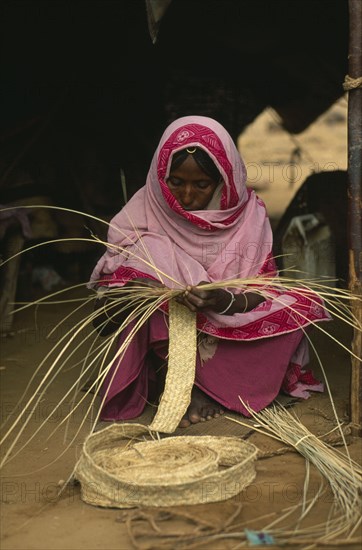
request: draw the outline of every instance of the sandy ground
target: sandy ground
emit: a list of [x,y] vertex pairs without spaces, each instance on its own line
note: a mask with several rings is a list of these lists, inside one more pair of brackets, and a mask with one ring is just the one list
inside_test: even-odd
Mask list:
[[[66,428],[61,423],[70,410],[70,397],[61,402],[67,388],[76,380],[80,366],[76,364],[85,354],[90,345],[86,341],[76,352],[61,375],[56,378],[44,394],[39,394],[37,386],[42,375],[36,374],[29,395],[39,396],[39,403],[2,473],[1,488],[1,550],[24,550],[57,549],[65,550],[126,549],[135,547],[124,519],[130,519],[133,512],[93,507],[82,502],[79,486],[66,485],[61,496],[57,496],[60,487],[70,476],[92,422],[91,397],[87,396]],[[240,138],[240,148],[247,163],[255,162],[263,170],[260,179],[254,182],[267,204],[271,217],[276,220],[310,169],[311,159],[324,167],[332,161],[340,168],[345,168],[345,122],[339,116],[332,126],[328,118],[335,114],[345,116],[347,107],[342,99],[335,108],[299,138],[305,151],[299,163],[304,175],[292,185],[283,177],[283,167],[289,162],[291,150],[295,147],[289,136],[280,130],[269,112],[264,113]],[[217,503],[178,508],[169,511],[188,515],[222,530],[231,516],[235,514],[233,521],[240,528],[261,529],[280,515],[282,509],[297,504],[302,494],[305,478],[305,461],[296,451],[272,456],[283,445],[255,432],[248,439],[269,456],[256,462],[257,475],[250,487],[236,497]],[[48,306],[19,314],[16,319],[13,336],[0,339],[2,351],[0,366],[2,421],[8,417],[10,423],[16,418],[24,403],[22,395],[37,366],[73,324],[69,318],[59,328],[56,324],[72,310],[74,303]],[[313,338],[327,373],[339,419],[348,424],[350,361],[347,353],[326,336],[315,331]],[[334,421],[329,397],[326,392],[294,405],[293,409],[314,434],[323,435],[333,427]],[[323,522],[327,518],[333,498],[329,493],[320,497],[305,524]],[[172,521],[159,523],[162,532],[173,527],[179,535],[169,547],[175,549],[180,538],[190,530],[191,522],[178,516]],[[351,338],[350,331],[338,323],[328,323],[328,330],[349,347]],[[362,439],[347,435],[348,449],[354,459],[362,463]],[[270,172],[266,177],[265,162],[280,162],[281,176],[274,174],[275,181],[270,181]],[[205,548],[235,548],[237,540],[206,542]],[[308,496],[316,493],[320,480],[319,474],[312,468]],[[143,542],[153,543],[153,549],[161,548],[148,523]],[[313,357],[310,364],[318,377],[322,377],[317,359]],[[52,418],[46,419],[56,403],[60,407]],[[204,424],[204,433],[208,434],[212,421]],[[46,336],[53,327],[56,331],[47,340]],[[31,440],[25,448],[20,447],[30,436]],[[357,549],[361,545],[355,544],[347,547]],[[78,429],[83,418],[86,422]],[[265,519],[255,519],[268,514]]]

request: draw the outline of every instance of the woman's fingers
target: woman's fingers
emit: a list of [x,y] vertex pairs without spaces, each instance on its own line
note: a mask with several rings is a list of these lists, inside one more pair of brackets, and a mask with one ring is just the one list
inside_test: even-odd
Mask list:
[[206,290],[189,286],[186,289],[182,296],[186,297],[188,304],[184,303],[189,307],[191,305],[190,309],[193,311],[201,310],[200,311],[208,309],[216,312],[221,311],[230,303],[230,293],[222,289]]
[[185,292],[176,297],[177,302],[178,302],[182,304],[192,311],[195,312],[199,309],[198,305],[194,303],[194,298],[190,296],[190,292],[186,291]]
[[211,310],[216,312],[221,311],[230,303],[230,294],[222,289],[204,290],[199,287],[208,282],[202,282],[196,287],[188,285],[183,293],[178,296],[177,300],[194,312],[206,310]]
[[212,307],[213,303],[213,300],[210,300],[208,293],[202,293],[201,295],[199,291],[195,292],[193,287],[188,287],[183,293],[178,296],[178,301],[188,307],[191,311],[195,311],[202,310]]
[[202,290],[198,288],[189,286],[188,288],[187,286],[185,293],[188,293],[192,298],[199,299],[206,301],[210,300],[211,297],[212,299],[212,295],[213,291],[207,290]]

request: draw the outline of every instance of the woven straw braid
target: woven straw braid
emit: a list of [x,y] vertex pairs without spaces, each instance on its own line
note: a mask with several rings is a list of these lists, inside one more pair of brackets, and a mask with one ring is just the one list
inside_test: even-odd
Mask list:
[[75,477],[81,482],[81,496],[85,502],[99,506],[123,508],[146,506],[156,507],[195,504],[226,500],[236,495],[252,482],[255,477],[255,462],[257,451],[255,446],[236,437],[190,436],[168,437],[162,440],[141,441],[152,434],[148,427],[138,424],[114,424],[89,436],[83,446],[83,450],[75,471]]
[[196,314],[174,300],[170,300],[169,305],[169,344],[168,365],[164,391],[156,414],[150,426],[150,430],[168,433],[173,433],[178,426],[191,401],[191,393],[195,377],[197,342],[196,319]]

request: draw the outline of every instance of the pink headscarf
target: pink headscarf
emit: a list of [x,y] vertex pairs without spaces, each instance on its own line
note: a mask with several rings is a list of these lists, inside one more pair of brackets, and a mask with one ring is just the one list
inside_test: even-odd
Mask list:
[[[173,288],[195,285],[202,281],[212,282],[234,278],[252,277],[262,273],[275,274],[275,264],[272,258],[272,233],[264,203],[246,185],[246,171],[245,166],[230,135],[216,120],[202,116],[186,116],[178,119],[168,126],[161,139],[153,158],[145,186],[139,190],[111,222],[108,234],[108,242],[112,245],[99,260],[92,274],[90,283],[92,287],[99,282],[111,286],[119,286],[136,277],[148,277],[156,279]],[[224,184],[221,191],[220,207],[216,210],[185,211],[172,195],[166,183],[169,173],[173,154],[182,149],[195,146],[201,148],[211,157],[223,178]],[[258,336],[254,332],[246,334],[244,328],[298,301],[296,297],[287,292],[283,303],[268,300],[248,313],[222,316],[212,312],[199,316],[199,329],[223,338],[253,339],[291,331],[306,323],[300,319],[299,324],[269,328]],[[126,250],[120,253],[116,246]],[[157,266],[159,272],[152,267]]]

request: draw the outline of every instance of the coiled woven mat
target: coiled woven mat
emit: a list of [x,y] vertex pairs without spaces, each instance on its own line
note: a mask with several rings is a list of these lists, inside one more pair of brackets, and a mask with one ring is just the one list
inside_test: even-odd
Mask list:
[[255,479],[255,461],[258,448],[236,437],[194,436],[168,437],[162,440],[146,440],[153,435],[148,427],[138,424],[124,424],[112,424],[112,425],[89,436],[84,444],[82,454],[75,470],[75,477],[81,482],[81,498],[89,504],[107,507],[128,508],[144,506],[157,507],[205,503],[225,500],[237,494]]

